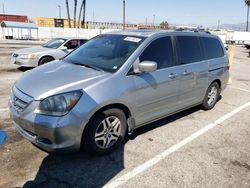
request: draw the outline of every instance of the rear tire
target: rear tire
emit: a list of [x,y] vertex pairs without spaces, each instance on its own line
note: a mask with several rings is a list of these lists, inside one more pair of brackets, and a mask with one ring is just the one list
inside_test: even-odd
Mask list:
[[126,116],[125,115],[123,111],[119,109],[113,108],[114,109],[110,109],[104,110],[105,111],[99,113],[92,118],[88,124],[82,138],[82,149],[83,149],[88,153],[94,155],[104,155],[111,152],[115,149],[121,144],[125,137],[127,130]]
[[52,57],[44,57],[41,59],[40,60],[38,64],[38,66],[45,64],[54,60]]
[[211,110],[216,104],[218,100],[220,92],[219,84],[217,82],[213,82],[208,88],[204,99],[202,104],[201,107],[204,110]]

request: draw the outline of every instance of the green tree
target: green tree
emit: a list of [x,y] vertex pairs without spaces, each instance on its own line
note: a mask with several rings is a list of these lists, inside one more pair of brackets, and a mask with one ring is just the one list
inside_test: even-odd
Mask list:
[[169,25],[167,21],[162,21],[160,24],[160,29],[169,29]]

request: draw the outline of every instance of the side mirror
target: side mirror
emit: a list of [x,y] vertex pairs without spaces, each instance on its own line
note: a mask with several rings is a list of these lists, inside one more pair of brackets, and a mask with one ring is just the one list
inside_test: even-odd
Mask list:
[[63,50],[65,50],[69,49],[65,46],[64,46],[59,49]]
[[138,68],[139,72],[147,73],[156,71],[157,69],[157,63],[153,61],[144,61],[138,64]]

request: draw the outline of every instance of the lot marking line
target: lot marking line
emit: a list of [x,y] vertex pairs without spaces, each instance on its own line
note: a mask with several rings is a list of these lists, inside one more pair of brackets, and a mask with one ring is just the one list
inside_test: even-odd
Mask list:
[[247,90],[245,89],[232,86],[228,86],[228,87],[242,91],[250,93],[250,90]]
[[9,108],[0,108],[0,112],[4,112],[9,110]]
[[120,177],[111,181],[106,185],[103,187],[108,188],[113,188],[118,187],[125,183],[129,180],[142,173],[158,163],[169,155],[175,152],[199,137],[218,125],[227,120],[241,111],[250,106],[250,102],[248,102],[223,116],[212,123],[199,130],[188,137],[159,154],[154,157],[153,158],[138,166],[133,169]]

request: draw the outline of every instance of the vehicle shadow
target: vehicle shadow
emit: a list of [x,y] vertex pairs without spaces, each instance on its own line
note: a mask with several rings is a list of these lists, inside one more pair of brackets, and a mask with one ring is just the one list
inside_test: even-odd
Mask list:
[[43,161],[40,167],[34,180],[26,182],[23,187],[25,188],[42,187],[46,188],[63,187],[101,187],[103,186],[121,171],[124,169],[124,147],[122,146],[112,153],[108,155],[100,157],[89,156],[89,155],[82,153],[78,153],[63,155],[48,155]]
[[29,70],[33,69],[33,67],[18,67],[17,69],[22,72],[25,72]]
[[155,129],[170,123],[180,119],[184,118],[189,115],[201,110],[199,106],[198,106],[191,108],[181,112],[165,118],[161,119],[157,121],[144,126],[135,130],[131,136],[128,138],[132,140],[136,138],[136,137],[146,133],[147,132],[151,131]]
[[[43,187],[49,188],[52,187],[102,187],[124,169],[124,145],[123,145],[112,153],[108,155],[100,157],[96,157],[90,156],[84,153],[79,153],[63,155],[48,155],[43,161],[40,167],[34,180],[25,183],[24,188]],[[201,110],[199,106],[197,106],[192,108],[168,117],[142,127],[135,130],[132,135],[126,138],[125,143],[136,138],[136,137],[152,130],[158,128],[167,124],[186,117],[187,116]],[[218,99],[221,100],[221,97]]]

